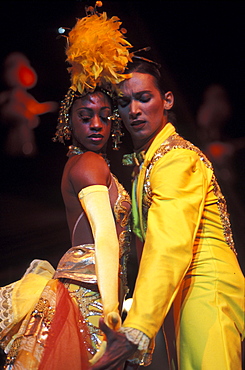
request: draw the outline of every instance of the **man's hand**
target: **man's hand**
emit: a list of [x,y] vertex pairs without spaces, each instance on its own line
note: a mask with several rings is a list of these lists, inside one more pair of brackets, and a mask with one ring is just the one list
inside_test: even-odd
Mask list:
[[91,368],[91,370],[122,370],[124,366],[125,361],[137,350],[137,345],[129,341],[123,333],[117,332],[111,329],[105,324],[103,319],[101,317],[99,324],[100,328],[105,334],[107,338],[107,345],[106,350],[104,354]]

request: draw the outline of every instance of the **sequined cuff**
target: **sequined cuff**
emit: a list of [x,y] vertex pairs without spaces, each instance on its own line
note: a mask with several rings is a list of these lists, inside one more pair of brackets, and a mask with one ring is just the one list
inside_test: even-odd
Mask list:
[[143,351],[147,351],[150,342],[150,338],[145,334],[139,330],[134,328],[126,327],[122,327],[121,329],[120,327],[120,332],[124,333],[129,341],[133,342],[134,344],[138,345],[138,350]]

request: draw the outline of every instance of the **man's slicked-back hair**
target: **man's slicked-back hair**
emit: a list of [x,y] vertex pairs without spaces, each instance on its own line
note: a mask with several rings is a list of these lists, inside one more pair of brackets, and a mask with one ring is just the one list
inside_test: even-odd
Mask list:
[[155,81],[156,88],[160,91],[161,95],[164,97],[165,94],[167,90],[162,78],[161,73],[158,67],[157,63],[143,59],[139,59],[133,58],[133,62],[129,62],[125,71],[125,73],[129,73],[136,72],[145,74],[149,74],[153,76]]

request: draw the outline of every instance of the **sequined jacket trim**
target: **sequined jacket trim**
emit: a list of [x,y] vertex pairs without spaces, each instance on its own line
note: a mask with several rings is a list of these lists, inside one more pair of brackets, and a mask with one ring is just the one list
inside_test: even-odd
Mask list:
[[[150,183],[150,176],[152,169],[156,162],[169,152],[176,149],[184,149],[191,150],[198,154],[200,160],[204,163],[206,167],[214,171],[211,163],[201,150],[188,141],[182,138],[179,134],[175,133],[162,143],[153,156],[151,160],[146,169],[142,197],[143,195],[142,205],[143,221],[144,229],[146,232],[147,222],[147,216],[149,208],[151,204],[152,199],[152,195]],[[226,201],[222,193],[219,185],[213,171],[212,182],[215,196],[217,197],[217,203],[219,211],[224,233],[225,239],[230,248],[236,253],[231,228],[227,206]]]

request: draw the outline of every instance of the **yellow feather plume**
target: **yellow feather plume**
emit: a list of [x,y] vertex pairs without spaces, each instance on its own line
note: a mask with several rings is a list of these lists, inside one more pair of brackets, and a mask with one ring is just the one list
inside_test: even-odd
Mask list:
[[116,84],[131,76],[124,73],[125,69],[133,54],[130,54],[128,49],[132,48],[132,45],[126,40],[124,35],[120,29],[121,23],[118,17],[114,16],[109,20],[105,11],[101,14],[97,13],[90,15],[78,20],[75,26],[70,32],[68,36],[68,42],[66,50],[67,60],[71,66],[68,69],[71,75],[72,89],[77,90],[82,94],[92,91],[98,86],[108,87],[109,90],[114,90]]

